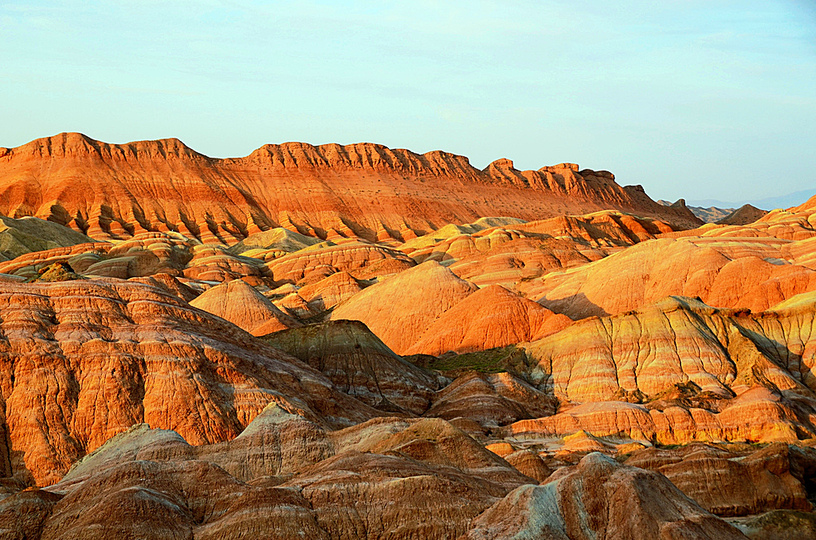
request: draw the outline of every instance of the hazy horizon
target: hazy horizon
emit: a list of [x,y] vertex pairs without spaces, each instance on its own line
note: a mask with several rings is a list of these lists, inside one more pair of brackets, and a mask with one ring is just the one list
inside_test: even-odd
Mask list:
[[504,156],[524,170],[567,161],[614,172],[620,184],[642,184],[653,199],[759,200],[801,191],[814,185],[816,126],[816,8],[808,1],[670,2],[655,6],[643,0],[609,4],[597,2],[444,3],[302,2],[142,2],[138,3],[10,2],[0,7],[4,69],[0,146],[11,147],[64,131],[77,131],[109,143],[175,137],[201,153],[215,157],[244,156],[265,143],[300,141],[313,144],[371,142],[423,152],[442,150],[467,156],[478,169]]

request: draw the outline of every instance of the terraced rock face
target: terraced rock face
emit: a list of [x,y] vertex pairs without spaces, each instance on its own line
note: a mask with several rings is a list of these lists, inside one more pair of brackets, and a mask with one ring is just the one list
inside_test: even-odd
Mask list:
[[[26,490],[0,499],[0,521],[5,533],[30,538],[106,538],[136,533],[145,538],[243,538],[249,535],[284,539],[306,535],[310,538],[504,538],[521,531],[557,538],[584,538],[605,534],[607,538],[636,538],[657,532],[665,537],[744,538],[731,526],[703,510],[657,473],[621,465],[596,453],[585,457],[577,466],[559,469],[542,487],[443,419],[380,418],[334,432],[272,403],[235,440],[211,445],[191,446],[175,432],[138,426],[112,439],[73,467],[61,482],[44,490]],[[521,464],[518,453],[510,457]]]
[[46,217],[57,222],[3,219],[0,270],[0,537],[23,538],[317,538],[744,538],[739,531],[707,512],[736,519],[751,536],[811,530],[816,471],[816,198],[794,209],[688,231],[691,221],[682,203],[654,210],[642,190],[618,187],[610,173],[579,170],[570,164],[519,173],[504,159],[479,172],[458,156],[436,152],[423,155],[371,145],[268,145],[245,158],[217,160],[201,156],[174,140],[111,145],[70,133],[0,152],[0,212]]
[[302,143],[263,146],[245,158],[215,159],[198,154],[176,139],[137,142],[120,145],[105,144],[77,133],[65,133],[0,152],[0,214],[16,217],[34,215],[68,225],[97,239],[124,238],[143,231],[177,231],[203,242],[217,241],[233,244],[255,233],[280,226],[301,233],[326,237],[360,236],[369,240],[393,238],[401,240],[453,223],[468,223],[482,217],[500,215],[531,219],[566,213],[581,213],[612,207],[647,215],[657,215],[690,227],[701,223],[687,210],[662,207],[640,190],[620,188],[610,173],[584,170],[569,164],[532,171],[517,171],[510,160],[498,160],[482,171],[473,168],[465,157],[437,151],[423,154],[371,144],[313,146]]
[[695,300],[676,297],[635,313],[585,320],[529,346],[530,376],[540,389],[576,406],[563,406],[555,416],[517,422],[510,429],[514,436],[529,438],[538,435],[566,435],[582,429],[599,436],[623,433],[635,439],[675,444],[693,441],[743,440],[768,442],[778,440],[793,442],[816,435],[813,419],[816,415],[816,380],[813,376],[813,293],[807,293],[765,313],[752,315],[744,311],[717,310]]
[[675,230],[671,225],[655,219],[648,219],[613,211],[602,211],[580,216],[564,216],[524,223],[506,218],[483,219],[471,224],[460,226],[450,225],[405,243],[398,248],[418,261],[435,260],[447,265],[457,275],[480,286],[495,284],[514,290],[521,282],[533,280],[549,272],[580,265],[600,259],[631,245]]
[[321,418],[332,425],[346,425],[367,419],[379,413],[333,388],[330,380],[306,365],[257,340],[235,326],[193,308],[171,294],[144,284],[111,280],[92,281],[84,280],[42,284],[0,283],[0,413],[0,428],[3,432],[0,460],[3,476],[15,476],[44,485],[57,481],[78,458],[134,424],[146,422],[155,427],[175,430],[193,444],[212,443],[232,439],[270,402],[276,402],[286,409]]
[[[143,537],[241,538],[248,535],[278,538],[374,538],[389,535],[394,538],[447,538],[465,533],[471,519],[519,485],[531,481],[459,430],[440,419],[413,420],[385,418],[333,432],[271,404],[235,440],[213,445],[191,446],[176,433],[139,426],[111,440],[71,469],[63,481],[45,491],[26,491],[0,500],[0,521],[10,532],[25,533],[27,538],[103,538],[137,532]],[[3,518],[15,512],[19,519],[5,523]]]
[[816,449],[777,443],[751,453],[730,451],[713,446],[694,443],[686,447],[672,450],[649,448],[634,453],[626,460],[626,464],[656,471],[667,477],[676,486],[708,510],[720,516],[740,516],[758,514],[773,509],[788,509],[810,512],[813,508],[807,494],[816,468]]
[[[535,380],[543,382],[559,397],[577,401],[610,400],[622,392],[654,397],[678,384],[690,382],[700,391],[724,398],[741,394],[758,384],[786,393],[811,396],[816,387],[816,381],[810,371],[814,360],[810,352],[813,345],[813,310],[797,308],[797,303],[781,304],[777,310],[753,315],[745,311],[714,309],[699,301],[682,297],[671,297],[646,309],[612,317],[594,318],[579,322],[559,333],[531,344],[528,351],[536,363],[532,373]],[[809,292],[801,302],[813,297]]]
[[473,373],[460,376],[436,395],[430,408],[424,415],[453,420],[457,418],[464,418],[475,422],[484,427],[494,427],[507,424],[525,418],[538,418],[552,415],[557,407],[557,401],[550,396],[536,389],[515,375],[504,372],[488,375]]
[[357,279],[363,280],[392,275],[413,267],[416,263],[402,253],[386,247],[364,242],[346,241],[337,245],[317,246],[303,249],[269,261],[265,266],[269,275],[278,283],[286,282],[306,285],[314,283],[340,271],[346,271]]

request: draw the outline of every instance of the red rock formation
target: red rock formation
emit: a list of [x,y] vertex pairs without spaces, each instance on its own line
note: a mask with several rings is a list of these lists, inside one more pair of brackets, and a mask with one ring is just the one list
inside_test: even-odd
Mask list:
[[0,464],[4,476],[16,475],[45,485],[59,479],[75,460],[133,424],[147,422],[159,428],[174,429],[194,445],[234,438],[271,400],[312,417],[324,415],[334,424],[355,423],[378,413],[335,389],[322,374],[259,341],[230,324],[209,315],[160,290],[137,283],[114,281],[70,281],[45,284],[0,283],[0,360],[1,429]]
[[748,454],[732,452],[707,445],[695,444],[672,450],[650,448],[633,453],[626,461],[628,465],[656,471],[667,477],[674,485],[709,511],[720,516],[740,516],[756,514],[774,509],[812,510],[806,486],[816,468],[816,450],[777,443]]
[[566,167],[544,168],[538,171],[517,171],[509,160],[498,160],[482,171],[473,168],[466,158],[438,151],[422,154],[370,144],[313,146],[301,143],[266,145],[244,158],[212,159],[197,153],[175,139],[136,142],[118,145],[106,144],[76,133],[66,133],[0,151],[0,213],[14,217],[34,215],[72,226],[98,239],[124,238],[141,231],[177,231],[200,240],[234,243],[253,233],[280,226],[306,234],[365,237],[373,241],[381,232],[399,239],[412,230],[423,233],[449,223],[467,223],[484,216],[503,215],[539,220],[542,216],[616,208],[644,215],[659,215],[688,227],[701,223],[688,211],[662,207],[640,191],[620,188],[610,173]]
[[430,261],[367,288],[336,308],[331,316],[331,320],[360,320],[390,348],[398,354],[403,354],[412,347],[429,325],[441,314],[476,290],[475,286],[460,279],[438,263]]
[[435,396],[431,407],[424,415],[451,420],[455,418],[466,418],[482,425],[493,427],[510,423],[525,418],[535,418],[552,415],[555,411],[557,404],[553,398],[536,389],[514,375],[505,372],[497,374],[488,375],[473,373],[459,377]]
[[713,396],[728,397],[741,394],[755,385],[764,385],[775,392],[812,396],[816,388],[816,381],[810,373],[814,359],[809,352],[816,346],[810,330],[814,315],[811,304],[804,306],[793,301],[774,311],[753,315],[744,311],[716,310],[696,300],[674,296],[645,309],[612,317],[594,318],[579,322],[561,332],[531,344],[528,351],[536,363],[531,376],[537,381],[544,381],[559,397],[577,401],[599,401],[636,393],[654,397],[680,383],[693,382],[696,388]]
[[382,410],[397,412],[409,411],[415,414],[421,414],[428,409],[433,394],[441,385],[436,377],[399,357],[363,324],[357,321],[337,320],[267,335],[263,339],[275,347],[319,370],[332,380],[336,388]]
[[363,286],[360,280],[355,279],[352,275],[345,271],[340,271],[320,281],[305,286],[297,291],[297,295],[303,299],[313,311],[319,312],[332,309],[342,302],[350,298],[362,290]]
[[[290,538],[306,535],[310,538],[447,538],[465,533],[471,520],[510,490],[531,481],[462,432],[441,419],[382,418],[333,433],[271,404],[234,440],[212,445],[192,446],[174,432],[138,426],[114,438],[73,467],[67,476],[48,491],[26,491],[0,500],[0,524],[29,538],[102,538],[137,533],[144,538],[163,538],[176,535],[200,538],[237,538],[262,535],[274,538]],[[16,512],[16,521],[7,519]]]
[[632,467],[626,467],[599,453],[593,453],[584,458],[576,467],[559,471],[543,486],[522,485],[477,518],[467,536],[470,540],[486,540],[504,538],[550,538],[560,540],[599,538],[614,540],[701,538],[712,539],[745,539],[738,530],[707,512],[686,496],[661,475]]
[[284,313],[270,301],[251,286],[242,280],[238,279],[223,283],[210,289],[191,301],[190,305],[222,318],[254,335],[259,336],[299,326],[301,324]]
[[268,261],[265,266],[269,275],[278,283],[296,283],[305,285],[317,282],[335,273],[343,271],[347,272],[357,279],[368,279],[395,274],[412,267],[416,264],[413,260],[398,251],[386,247],[363,242],[347,241],[337,245],[323,246],[314,246]]
[[536,303],[521,297],[496,284],[476,291],[440,315],[422,334],[421,339],[408,349],[407,354],[421,354],[438,355],[448,351],[461,352],[479,351],[539,339],[547,335],[555,333],[569,325],[571,321],[568,317],[554,313]]
[[716,307],[745,308],[762,311],[796,294],[816,289],[816,272],[806,265],[787,258],[783,249],[792,250],[797,247],[775,239],[759,238],[704,238],[661,239],[645,242],[577,270],[547,274],[543,279],[520,286],[523,292],[554,311],[576,319],[589,316],[621,313],[645,306],[669,295],[699,296],[707,303]]
[[695,230],[664,234],[669,237],[646,241],[613,256],[575,270],[549,273],[541,279],[519,284],[520,291],[557,312],[566,314],[573,318],[618,313],[642,307],[669,295],[700,296],[706,303],[719,307],[746,308],[756,311],[764,310],[796,294],[816,289],[816,249],[812,239],[816,236],[814,209],[805,205],[788,211],[776,210],[745,226],[707,225]]
[[521,282],[537,278],[551,271],[583,264],[600,259],[623,248],[674,230],[671,226],[658,220],[646,219],[611,211],[603,211],[581,216],[564,216],[526,223],[506,218],[482,219],[475,223],[462,226],[449,225],[426,235],[407,242],[398,248],[419,262],[430,260],[444,261],[455,274],[480,286],[496,284],[513,289]]

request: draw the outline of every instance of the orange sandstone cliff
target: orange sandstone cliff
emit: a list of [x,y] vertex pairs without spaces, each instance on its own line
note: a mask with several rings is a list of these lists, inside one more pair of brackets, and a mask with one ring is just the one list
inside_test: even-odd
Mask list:
[[450,223],[466,223],[485,216],[512,216],[527,220],[568,213],[583,213],[608,207],[662,218],[687,227],[702,224],[687,209],[661,206],[636,187],[621,188],[608,171],[578,170],[577,165],[567,164],[530,171],[517,171],[510,160],[498,159],[482,171],[471,166],[467,158],[439,151],[423,154],[366,143],[343,146],[335,144],[316,146],[303,143],[267,144],[244,158],[216,159],[199,154],[176,139],[107,144],[77,133],[66,133],[33,141],[20,147],[0,149],[0,214],[15,217],[32,215],[65,224],[96,239],[125,238],[142,231],[178,231],[192,238],[233,244],[254,233],[279,226],[316,236],[358,236],[370,239],[407,239]]

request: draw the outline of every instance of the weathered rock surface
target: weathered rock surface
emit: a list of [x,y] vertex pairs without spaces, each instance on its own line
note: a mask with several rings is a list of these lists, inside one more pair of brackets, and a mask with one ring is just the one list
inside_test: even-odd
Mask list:
[[345,271],[357,279],[369,279],[392,275],[415,266],[415,262],[404,254],[388,247],[362,242],[349,241],[334,245],[316,245],[272,260],[266,263],[265,268],[269,275],[278,283],[294,283],[306,285],[317,282],[335,273]]
[[742,520],[733,520],[732,523],[742,531],[750,540],[764,540],[768,539],[781,540],[805,540],[816,537],[816,515],[794,510],[774,510],[761,515]]
[[545,167],[537,171],[517,171],[510,160],[497,160],[482,171],[473,168],[465,157],[437,151],[421,155],[405,150],[364,143],[345,146],[296,143],[263,146],[245,158],[215,159],[196,153],[175,138],[116,145],[96,141],[78,133],[65,133],[2,151],[0,159],[0,213],[14,217],[33,215],[68,225],[97,239],[123,238],[142,231],[176,231],[203,242],[220,241],[232,244],[260,231],[281,227],[308,235],[337,236],[359,236],[372,240],[386,235],[400,239],[415,231],[421,234],[449,223],[469,223],[481,217],[500,215],[529,219],[565,213],[583,213],[609,207],[647,215],[658,215],[690,227],[701,223],[686,209],[668,208],[655,203],[640,189],[619,187],[611,173],[563,166]]
[[649,448],[634,453],[626,460],[626,464],[656,471],[667,477],[674,485],[709,511],[720,516],[741,516],[757,514],[776,509],[809,511],[813,509],[808,497],[808,487],[813,488],[813,479],[816,472],[816,451],[810,448],[777,443],[749,454],[732,452],[708,445],[694,444],[672,450]]
[[615,314],[642,307],[669,295],[697,296],[707,303],[716,307],[746,308],[760,312],[794,295],[816,289],[816,214],[814,208],[805,205],[787,211],[776,210],[745,226],[707,225],[695,230],[669,233],[670,238],[661,238],[644,242],[581,268],[547,274],[541,279],[519,284],[520,291],[556,312],[566,314],[575,319],[595,315]]
[[320,312],[332,309],[339,304],[355,295],[364,288],[364,282],[355,278],[349,273],[345,271],[339,271],[322,280],[305,286],[298,290],[297,294],[308,306],[311,311]]
[[336,308],[331,315],[331,320],[360,320],[390,348],[398,354],[405,354],[420,338],[429,325],[443,313],[476,290],[475,286],[457,277],[437,262],[429,261],[367,288]]
[[547,538],[566,540],[598,538],[636,540],[695,538],[724,540],[746,538],[739,530],[710,514],[681,492],[664,477],[655,473],[621,465],[602,454],[593,453],[582,459],[576,467],[561,470],[542,486],[530,485],[519,487],[474,520],[467,538],[482,540],[504,538]]
[[256,339],[231,324],[194,309],[176,297],[155,288],[132,282],[82,280],[43,284],[0,283],[0,388],[3,440],[0,450],[2,473],[46,485],[59,479],[73,462],[114,435],[137,423],[147,422],[158,428],[173,429],[195,445],[233,439],[269,402],[276,401],[285,408],[338,425],[355,423],[376,415],[376,411],[334,389],[330,381],[320,373]]
[[757,208],[749,204],[746,204],[730,213],[724,217],[716,221],[717,224],[726,225],[746,225],[754,222],[766,215],[768,211]]
[[[705,510],[733,519],[751,537],[809,532],[816,491],[816,340],[816,198],[800,207],[757,215],[744,208],[726,223],[682,230],[696,222],[682,201],[659,209],[637,186],[620,188],[610,173],[584,170],[570,164],[521,173],[503,159],[478,172],[464,158],[434,151],[423,156],[373,145],[269,145],[241,159],[209,159],[172,140],[110,145],[67,134],[0,151],[0,212],[51,219],[3,219],[0,246],[12,245],[0,266],[0,538],[295,538],[738,538],[740,533]],[[615,456],[626,467],[592,452]]]
[[438,355],[448,351],[467,352],[483,350],[540,339],[547,335],[556,333],[573,322],[564,315],[556,314],[536,303],[521,297],[497,285],[492,285],[474,292],[443,313],[425,329],[420,339],[408,349],[407,354],[421,354]]
[[524,418],[537,418],[551,415],[556,411],[557,403],[552,396],[545,394],[514,375],[505,372],[491,375],[476,373],[461,376],[435,395],[431,408],[424,415],[448,419],[465,418],[472,420],[483,426],[493,427],[510,423]]
[[37,218],[29,217],[18,219],[13,219],[0,215],[0,260],[10,260],[27,253],[62,247],[67,247],[79,244],[93,243],[92,239],[85,235],[56,223]]
[[787,262],[783,257],[782,246],[793,249],[789,242],[764,239],[681,238],[677,239],[660,239],[639,244],[624,251],[567,273],[550,273],[537,282],[521,287],[524,292],[549,309],[575,319],[596,315],[616,314],[643,307],[670,295],[698,296],[709,305],[762,311],[789,297],[816,288],[816,271],[802,264]]
[[441,382],[438,378],[399,357],[390,349],[360,321],[337,320],[274,333],[263,337],[266,342],[306,363],[325,374],[334,384],[336,388],[380,409],[394,411],[406,411],[416,414],[421,414],[428,409],[435,391],[440,388]]
[[485,219],[463,226],[450,225],[405,243],[399,248],[419,262],[430,260],[445,262],[459,276],[481,286],[496,284],[513,289],[519,282],[537,278],[551,271],[583,264],[602,258],[623,248],[674,230],[670,225],[660,221],[612,211],[602,211],[580,216],[563,216],[526,223],[504,219]]
[[279,256],[297,251],[322,242],[319,238],[304,235],[278,226],[278,228],[252,233],[244,239],[231,247],[231,252],[239,255],[256,256],[262,252],[266,257],[270,251]]
[[696,300],[680,297],[671,297],[643,310],[611,317],[594,318],[579,322],[558,333],[531,344],[527,350],[536,363],[530,375],[540,384],[552,389],[556,396],[574,401],[602,401],[637,393],[654,397],[678,384],[693,383],[700,391],[724,398],[742,394],[756,385],[765,385],[771,392],[813,397],[816,381],[810,371],[815,360],[810,352],[813,347],[813,304],[802,298],[808,309],[794,303],[776,310],[753,315],[746,311],[714,309]]
[[[736,210],[735,208],[721,208],[712,206],[710,207],[704,207],[688,206],[688,209],[696,216],[706,223],[715,223],[721,219],[725,218]],[[666,201],[658,201],[658,202],[667,206],[671,204]]]
[[299,326],[299,322],[283,312],[253,287],[242,280],[236,279],[213,287],[191,301],[190,305],[222,318],[254,335],[259,336]]
[[[333,433],[272,403],[235,440],[211,445],[191,446],[175,432],[138,426],[112,439],[74,466],[61,482],[44,491],[24,491],[0,501],[0,522],[8,531],[25,532],[27,538],[99,538],[135,533],[144,538],[241,538],[248,535],[276,538],[308,537],[313,538],[447,538],[465,533],[472,519],[517,486],[533,481],[444,420],[381,418]],[[6,519],[16,513],[17,521]]]

